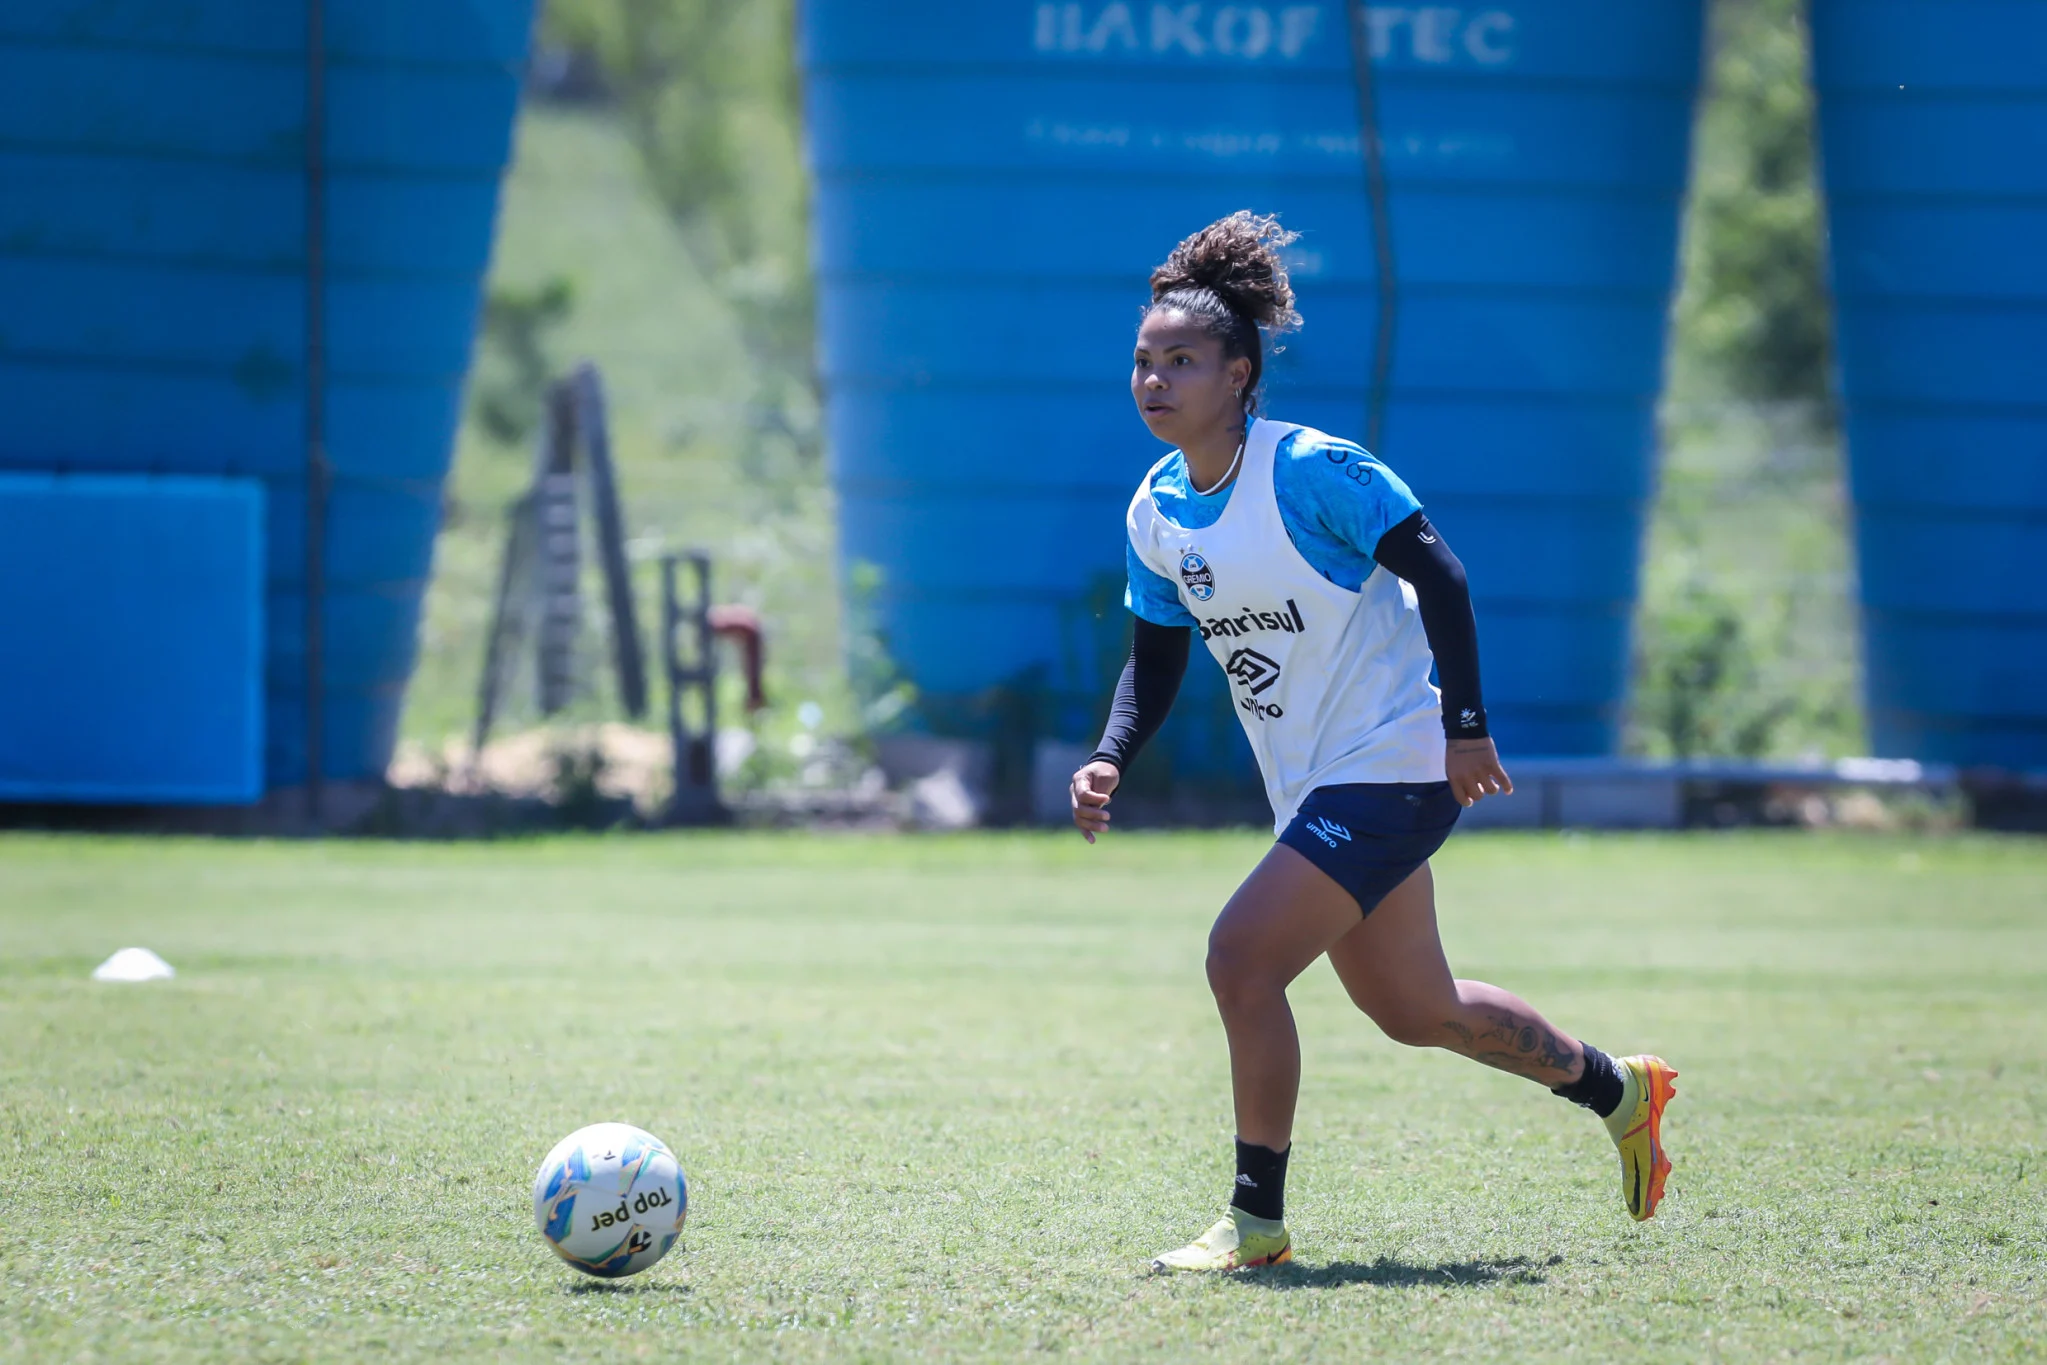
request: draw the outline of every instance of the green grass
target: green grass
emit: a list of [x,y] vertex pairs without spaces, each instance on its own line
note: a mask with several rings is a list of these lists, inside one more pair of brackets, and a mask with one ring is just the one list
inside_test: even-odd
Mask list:
[[[1592,1120],[1522,1081],[1379,1039],[1320,968],[1295,988],[1307,1063],[1290,1211],[1300,1263],[1240,1280],[1152,1281],[1139,1273],[1148,1255],[1200,1231],[1225,1195],[1229,1130],[1222,1045],[1199,971],[1208,919],[1264,842],[1251,834],[1076,839],[696,836],[437,846],[0,839],[0,1355],[25,1360],[1017,1357],[1033,1350],[1091,1358],[2039,1358],[2047,1257],[2047,845],[1979,839],[1466,837],[1438,859],[1447,940],[1459,969],[1509,985],[1610,1050],[1659,1049],[1684,1072],[1667,1131],[1677,1166],[1662,1215],[1639,1227],[1623,1215],[1611,1149]],[[690,1230],[668,1262],[615,1288],[580,1279],[546,1252],[530,1224],[530,1175],[556,1137],[600,1117],[640,1122],[676,1146],[693,1180]],[[155,947],[181,969],[175,983],[109,988],[84,979],[99,957],[130,942]]]

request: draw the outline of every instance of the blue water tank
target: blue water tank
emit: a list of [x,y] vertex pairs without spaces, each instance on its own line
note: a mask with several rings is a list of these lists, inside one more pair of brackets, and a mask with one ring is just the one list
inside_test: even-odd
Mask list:
[[2047,768],[2047,424],[2047,6],[2032,0],[1815,0],[1813,31],[1839,361],[1866,637],[1867,695],[1873,748],[1881,755],[2020,768]]
[[[974,714],[973,698],[1034,678],[1050,698],[1048,727],[1089,739],[1122,641],[1122,512],[1142,473],[1163,451],[1141,426],[1126,389],[1130,347],[1149,272],[1183,235],[1236,208],[1276,211],[1301,234],[1291,264],[1307,325],[1269,365],[1267,413],[1362,439],[1379,295],[1347,5],[809,0],[800,42],[814,177],[822,362],[844,558],[880,568],[877,610],[886,644],[923,694],[927,718]],[[1480,617],[1487,697],[1504,748],[1577,755],[1613,749],[1621,706],[1701,36],[1698,0],[1499,0],[1469,7],[1371,5],[1365,20],[1390,199],[1398,324],[1381,453],[1414,486],[1470,569]]]
[[0,802],[245,803],[263,792],[264,500],[260,484],[251,479],[0,473],[0,638],[9,642],[0,677]]
[[[322,299],[324,444],[332,475],[325,520],[322,701],[323,774],[339,780],[380,775],[391,751],[415,639],[532,18],[532,0],[326,0],[324,5],[215,0],[160,5],[89,0],[14,0],[0,17],[0,285],[0,471],[253,476],[266,492],[265,780],[272,788],[307,776],[308,295]],[[309,145],[309,15],[321,13],[320,146]],[[308,252],[309,187],[322,196],[323,260]],[[63,651],[61,637],[15,646]]]

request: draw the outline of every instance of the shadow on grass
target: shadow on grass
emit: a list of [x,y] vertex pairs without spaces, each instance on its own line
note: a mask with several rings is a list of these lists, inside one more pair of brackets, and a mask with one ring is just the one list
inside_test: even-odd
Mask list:
[[571,1283],[564,1291],[571,1295],[606,1295],[629,1296],[652,1295],[686,1295],[690,1293],[690,1286],[670,1280],[653,1280],[641,1282],[584,1279]]
[[1562,1262],[1563,1256],[1553,1255],[1541,1261],[1519,1256],[1508,1258],[1475,1258],[1459,1262],[1419,1264],[1382,1257],[1370,1262],[1334,1262],[1321,1265],[1306,1265],[1295,1262],[1231,1277],[1234,1283],[1275,1290],[1322,1289],[1362,1283],[1384,1288],[1477,1287],[1498,1283],[1539,1284],[1546,1282],[1545,1270]]

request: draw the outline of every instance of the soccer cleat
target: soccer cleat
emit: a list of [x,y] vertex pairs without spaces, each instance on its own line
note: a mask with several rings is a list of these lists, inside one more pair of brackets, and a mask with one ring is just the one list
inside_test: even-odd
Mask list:
[[1662,1198],[1671,1167],[1659,1132],[1664,1109],[1676,1093],[1673,1081],[1679,1074],[1661,1058],[1649,1054],[1616,1059],[1625,1080],[1621,1102],[1604,1122],[1621,1156],[1623,1193],[1630,1215],[1639,1222],[1653,1217]]
[[1196,1242],[1156,1257],[1150,1266],[1155,1273],[1231,1271],[1286,1263],[1292,1259],[1290,1238],[1283,1221],[1259,1219],[1233,1207]]

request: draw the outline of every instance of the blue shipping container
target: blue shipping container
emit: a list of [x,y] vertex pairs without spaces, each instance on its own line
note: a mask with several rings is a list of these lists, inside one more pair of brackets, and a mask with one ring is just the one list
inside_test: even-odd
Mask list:
[[1814,47],[1839,356],[1865,626],[1867,693],[1873,748],[1881,755],[2018,768],[2047,768],[2047,471],[2047,6],[2032,0],[1815,0]]
[[[1142,472],[1162,453],[1132,410],[1124,376],[1149,270],[1188,232],[1239,207],[1277,212],[1300,233],[1292,268],[1307,324],[1269,366],[1267,413],[1362,439],[1379,292],[1346,6],[809,0],[801,40],[815,196],[822,363],[845,560],[879,567],[876,609],[885,639],[939,729],[991,711],[974,700],[1026,680],[1052,698],[1039,723],[1064,738],[1089,738],[1122,648],[1122,512]],[[1371,6],[1365,19],[1387,175],[1398,324],[1381,452],[1416,489],[1470,568],[1481,620],[1488,699],[1503,746],[1517,753],[1599,754],[1615,746],[1627,654],[1702,27],[1697,0],[1501,0],[1481,7]],[[1248,751],[1178,715],[1181,770],[1248,762]]]
[[[308,399],[317,381],[330,483],[324,519],[321,700],[322,774],[338,780],[380,776],[391,752],[427,576],[531,22],[531,0],[329,0],[324,5],[208,0],[172,5],[20,0],[0,13],[0,257],[0,471],[228,475],[260,481],[266,508],[265,785],[293,786],[307,777]],[[319,301],[323,374],[309,374],[309,298]],[[310,15],[322,14],[320,59],[309,62]],[[62,635],[21,646],[62,652]],[[314,195],[322,206],[317,234],[307,232]]]

